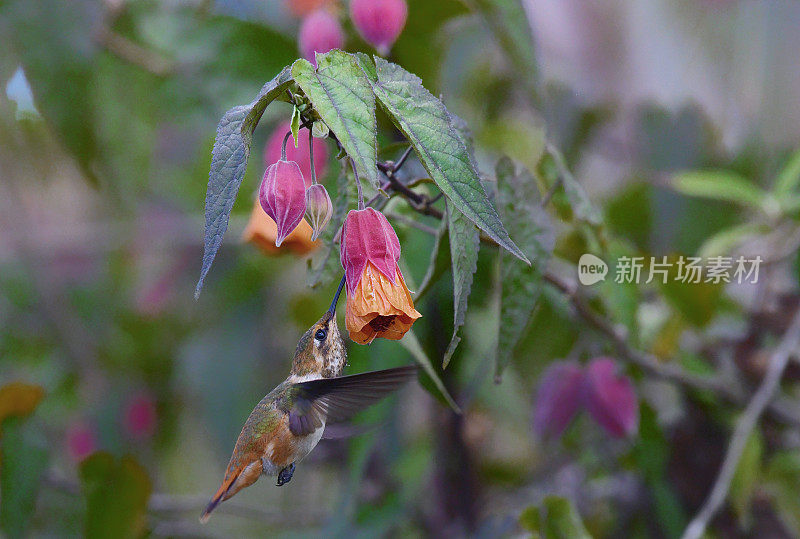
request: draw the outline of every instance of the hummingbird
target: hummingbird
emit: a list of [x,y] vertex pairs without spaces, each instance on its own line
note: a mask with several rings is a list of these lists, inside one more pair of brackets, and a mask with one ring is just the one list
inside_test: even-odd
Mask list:
[[336,321],[335,310],[344,283],[342,279],[331,306],[319,320],[306,331],[300,339],[295,352],[289,376],[258,403],[247,419],[237,440],[221,485],[201,515],[200,520],[204,524],[217,505],[254,483],[261,475],[277,476],[277,486],[282,486],[291,480],[297,463],[310,453],[320,440],[327,424],[346,419],[369,405],[382,399],[416,374],[416,366],[408,366],[344,376],[340,375],[346,363],[346,349]]

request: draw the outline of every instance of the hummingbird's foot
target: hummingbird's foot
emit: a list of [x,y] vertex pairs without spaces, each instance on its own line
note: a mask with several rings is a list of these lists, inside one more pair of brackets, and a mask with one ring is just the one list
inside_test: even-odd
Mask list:
[[284,468],[279,472],[277,482],[277,486],[281,486],[289,482],[292,478],[293,474],[295,470],[295,464],[291,463],[288,467]]

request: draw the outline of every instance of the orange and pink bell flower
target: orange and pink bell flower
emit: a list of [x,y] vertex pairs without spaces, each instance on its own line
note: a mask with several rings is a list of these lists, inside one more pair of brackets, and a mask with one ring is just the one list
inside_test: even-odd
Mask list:
[[384,215],[373,208],[349,211],[342,229],[340,256],[345,273],[347,295],[345,321],[351,339],[360,344],[368,344],[378,337],[399,341],[421,315],[415,310],[411,296],[398,265],[401,250],[398,237]]

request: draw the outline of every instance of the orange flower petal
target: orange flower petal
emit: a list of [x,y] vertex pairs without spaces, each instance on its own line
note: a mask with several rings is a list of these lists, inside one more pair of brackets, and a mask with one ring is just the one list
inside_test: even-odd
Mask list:
[[312,228],[304,218],[294,231],[288,235],[280,247],[275,246],[277,235],[277,225],[263,210],[257,199],[250,218],[242,236],[243,241],[255,244],[264,252],[269,255],[276,255],[287,252],[289,250],[299,255],[304,255],[318,248],[320,241],[311,242]]
[[354,292],[347,297],[345,322],[351,339],[360,344],[367,344],[378,337],[394,340],[400,340],[417,319],[422,316],[414,307],[412,299],[401,273],[398,268],[395,285],[369,261],[367,263]]

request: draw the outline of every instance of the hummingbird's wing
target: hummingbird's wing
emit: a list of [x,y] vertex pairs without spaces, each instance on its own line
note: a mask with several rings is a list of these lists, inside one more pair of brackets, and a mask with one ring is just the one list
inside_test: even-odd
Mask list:
[[293,384],[289,389],[280,406],[289,415],[288,422],[290,431],[297,436],[310,434],[326,423],[344,420],[371,404],[380,400],[416,374],[417,370],[414,365],[333,378],[326,378]]

